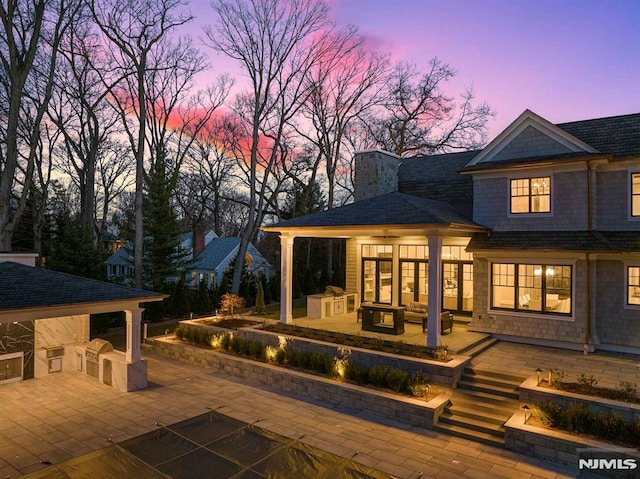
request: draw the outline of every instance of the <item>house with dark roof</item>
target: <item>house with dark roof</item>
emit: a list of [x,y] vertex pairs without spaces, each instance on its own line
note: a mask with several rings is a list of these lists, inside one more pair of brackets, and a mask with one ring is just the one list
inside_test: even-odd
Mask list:
[[282,322],[291,322],[291,261],[295,237],[342,238],[346,240],[345,288],[358,294],[359,300],[412,310],[419,305],[427,310],[427,346],[441,345],[440,314],[443,309],[468,318],[468,329],[491,334],[499,339],[590,351],[597,349],[639,353],[640,349],[640,114],[554,124],[527,109],[482,150],[404,159],[383,151],[359,152],[355,158],[355,202],[349,205],[268,226],[263,229],[281,233]]
[[[74,371],[123,391],[131,391],[147,387],[147,363],[141,356],[140,345],[140,335],[143,304],[163,300],[164,296],[158,293],[126,287],[35,267],[36,254],[12,253],[1,253],[0,258],[0,384],[42,377],[64,371]],[[125,351],[116,351],[108,342],[97,339],[90,341],[90,314],[125,311],[127,341]]]
[[[196,289],[203,279],[209,288],[219,286],[225,271],[231,265],[237,256],[240,244],[240,237],[219,237],[212,231],[205,231],[201,230],[182,234],[180,246],[192,259],[185,274],[185,284]],[[123,247],[107,258],[105,262],[107,269],[107,277],[111,280],[119,279],[126,283],[130,282],[133,276],[133,259],[129,248]],[[254,245],[250,242],[245,257],[246,269],[257,276],[260,272],[267,277],[271,276],[272,269],[269,263]]]

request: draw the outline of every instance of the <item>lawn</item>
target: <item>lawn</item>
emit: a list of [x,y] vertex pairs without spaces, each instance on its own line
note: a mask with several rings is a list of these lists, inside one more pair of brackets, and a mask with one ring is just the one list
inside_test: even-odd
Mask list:
[[[294,318],[306,317],[307,313],[306,297],[301,297],[303,298],[293,299],[293,309],[292,313],[293,317]],[[280,303],[273,303],[266,306],[267,312],[263,314],[257,315],[263,318],[275,320],[280,320]]]

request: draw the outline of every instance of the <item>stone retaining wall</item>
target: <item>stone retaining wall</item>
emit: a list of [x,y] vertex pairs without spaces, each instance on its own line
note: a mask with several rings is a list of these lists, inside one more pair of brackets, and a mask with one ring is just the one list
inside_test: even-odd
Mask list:
[[532,405],[538,405],[545,402],[554,402],[566,408],[573,403],[579,403],[587,405],[592,412],[596,414],[618,414],[627,421],[640,421],[640,404],[629,403],[591,396],[584,395],[553,389],[545,388],[537,386],[537,377],[530,377],[519,386],[520,402]]
[[202,367],[211,368],[217,372],[227,374],[259,383],[306,398],[374,414],[383,418],[396,420],[405,424],[430,429],[438,420],[448,402],[447,395],[440,395],[428,401],[395,395],[292,370],[194,346],[171,339],[167,340],[156,338],[145,341],[156,351],[167,356]]
[[[640,455],[637,450],[618,447],[614,445],[593,439],[589,439],[560,431],[543,428],[524,423],[524,411],[517,411],[505,424],[505,448],[514,451],[530,456],[570,465],[579,468],[579,458],[609,458],[613,457],[624,458],[633,458],[640,467]],[[619,478],[636,477],[631,475],[634,471],[622,469],[606,471],[606,477]]]
[[290,339],[288,343],[294,350],[319,353],[333,357],[339,355],[338,349],[347,348],[351,351],[350,362],[364,367],[385,366],[391,369],[397,369],[405,371],[410,375],[416,372],[426,375],[430,383],[442,385],[451,388],[455,388],[466,366],[470,364],[471,358],[466,356],[452,356],[448,362],[441,362],[392,354],[379,351],[373,351],[362,348],[347,346],[273,332],[255,328],[240,328],[236,333],[241,337],[260,342],[266,345],[278,346],[280,342],[279,338],[284,336]]

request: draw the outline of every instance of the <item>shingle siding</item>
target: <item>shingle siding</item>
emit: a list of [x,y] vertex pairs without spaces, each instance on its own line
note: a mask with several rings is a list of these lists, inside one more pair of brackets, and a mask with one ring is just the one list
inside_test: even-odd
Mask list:
[[622,261],[612,260],[598,260],[596,264],[596,275],[597,279],[596,292],[597,333],[602,344],[614,345],[628,347],[640,347],[640,309],[633,309],[626,306],[626,270],[625,265]]
[[515,138],[496,155],[492,157],[492,161],[550,155],[569,153],[571,150],[549,137],[545,134],[532,126],[529,126]]
[[474,258],[474,310],[472,320],[468,328],[473,331],[556,342],[583,344],[586,331],[586,261],[578,261],[574,270],[573,319],[549,315],[548,318],[515,312],[511,313],[504,311],[490,311],[489,299],[490,295],[489,260],[482,258]]
[[346,291],[353,292],[359,290],[357,282],[357,243],[355,239],[350,239],[346,241],[346,253],[345,276],[345,287]]
[[[582,230],[587,229],[587,176],[585,171],[555,173],[552,178],[552,214],[533,214],[511,215],[509,211],[510,205],[510,179],[506,177],[474,179],[474,186],[475,195],[474,204],[474,221],[496,231]],[[521,174],[517,177],[534,177],[537,173]]]
[[605,231],[623,230],[627,231],[634,230],[640,230],[640,220],[628,220],[629,210],[630,198],[629,187],[629,173],[625,170],[619,171],[605,171],[597,173],[596,202],[596,219],[597,229]]

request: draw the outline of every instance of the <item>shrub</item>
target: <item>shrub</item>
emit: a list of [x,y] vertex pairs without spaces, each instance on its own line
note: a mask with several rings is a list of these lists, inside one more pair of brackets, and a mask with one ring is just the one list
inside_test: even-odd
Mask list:
[[386,377],[389,369],[385,366],[375,366],[371,368],[370,367],[368,376],[369,378],[369,382],[373,385],[379,387],[384,387],[386,384]]
[[184,338],[184,334],[185,332],[183,327],[182,326],[178,326],[175,330],[174,333],[177,338],[181,340],[185,339]]
[[416,371],[411,377],[408,382],[407,386],[410,393],[414,396],[418,397],[422,397],[426,394],[428,386],[428,379],[425,375],[418,371]]
[[386,377],[386,382],[388,387],[393,390],[398,392],[406,390],[409,378],[408,373],[402,370],[392,369],[387,372]]
[[592,375],[587,376],[585,373],[580,373],[577,378],[577,382],[583,386],[592,387],[596,386],[598,382],[596,378]]
[[566,410],[566,427],[569,431],[581,434],[591,433],[595,430],[597,425],[594,414],[591,411],[588,406],[578,403],[572,403]]
[[636,382],[624,381],[620,381],[617,390],[630,397],[635,398],[638,392],[638,386]]
[[546,402],[539,405],[538,409],[536,414],[538,419],[545,425],[549,427],[560,428],[560,429],[564,428],[564,422],[562,418],[563,410],[559,404],[551,402]]
[[350,362],[347,364],[346,373],[346,379],[352,380],[358,384],[365,384],[369,383],[369,368],[364,367]]

